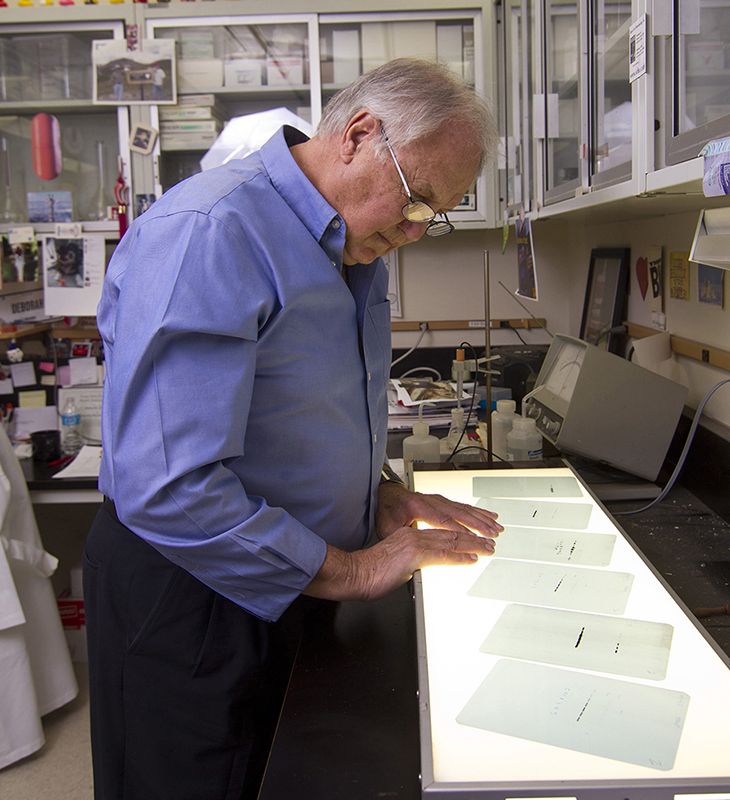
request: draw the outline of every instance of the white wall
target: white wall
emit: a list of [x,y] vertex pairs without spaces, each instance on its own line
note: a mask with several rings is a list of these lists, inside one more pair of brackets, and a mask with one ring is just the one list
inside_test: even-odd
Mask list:
[[[579,334],[591,248],[596,247],[631,247],[631,280],[628,318],[632,322],[651,327],[650,299],[641,297],[635,270],[636,261],[653,245],[662,246],[664,259],[664,309],[669,333],[730,351],[730,299],[722,309],[697,302],[697,265],[691,265],[690,302],[669,298],[668,261],[670,252],[690,250],[699,212],[599,224],[545,219],[532,224],[539,293],[539,301],[522,300],[534,315],[546,319],[547,328],[553,333]],[[499,284],[499,280],[513,292],[517,286],[517,262],[514,226],[502,255],[502,231],[460,231],[439,239],[424,239],[399,251],[403,321],[484,320],[484,249],[490,250],[491,318],[522,318],[527,314]],[[689,388],[688,405],[696,409],[705,394],[720,381],[730,378],[730,373],[675,354],[656,371]],[[484,343],[484,330],[467,331],[429,331],[421,342],[421,347],[456,346],[466,340],[479,347]],[[730,427],[730,384],[719,389],[708,402],[703,415]],[[492,330],[491,344],[520,344],[513,331]],[[541,328],[518,331],[527,343],[549,342],[549,337]],[[418,338],[418,332],[394,332],[394,347],[411,347]]]

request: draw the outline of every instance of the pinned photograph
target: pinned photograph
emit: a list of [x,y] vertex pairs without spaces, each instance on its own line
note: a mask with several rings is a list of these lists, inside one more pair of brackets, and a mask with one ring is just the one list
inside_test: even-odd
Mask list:
[[129,142],[129,149],[148,156],[153,150],[155,142],[157,138],[157,129],[138,124],[133,127]]
[[116,105],[135,103],[158,104],[176,104],[175,40],[142,39],[137,50],[128,50],[126,39],[94,40],[92,48],[93,77],[94,81],[93,96],[95,103]]

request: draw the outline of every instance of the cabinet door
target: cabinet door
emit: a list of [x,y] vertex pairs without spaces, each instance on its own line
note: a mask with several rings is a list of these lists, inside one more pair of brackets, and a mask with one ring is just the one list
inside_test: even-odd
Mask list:
[[500,82],[499,107],[499,121],[502,144],[502,151],[500,155],[500,210],[508,216],[520,210],[531,211],[534,193],[533,186],[532,151],[533,132],[532,128],[533,64],[531,45],[534,25],[532,11],[532,3],[527,0],[506,0],[505,4],[496,7],[500,23],[498,31],[499,62],[503,71],[503,78]]
[[544,0],[545,101],[546,135],[544,153],[544,198],[546,203],[569,198],[588,186],[586,164],[588,103],[587,66],[584,56],[585,44],[584,5],[569,0]]
[[[277,17],[237,16],[202,17],[148,21],[148,37],[173,39],[176,43],[178,105],[153,110],[153,122],[160,132],[158,143],[160,187],[162,191],[201,169],[201,159],[216,141],[226,122],[232,119],[269,111],[268,117],[236,122],[237,137],[233,146],[224,148],[220,140],[215,147],[222,159],[235,151],[239,158],[258,148],[281,123],[275,112],[283,109],[286,116],[282,118],[308,133],[320,115],[319,58],[311,53],[318,48],[315,15],[282,15]],[[217,157],[211,154],[204,164],[213,166]]]
[[[484,92],[484,68],[482,52],[481,14],[477,12],[458,12],[436,11],[428,13],[353,14],[321,15],[319,29],[323,105],[338,91],[362,74],[395,58],[411,57],[444,62],[461,78],[473,86],[478,93]],[[465,196],[462,203],[448,216],[457,226],[462,223],[484,223],[487,217],[485,180],[481,176]]]
[[[0,30],[0,219],[1,223],[77,221],[107,221],[107,207],[114,204],[113,188],[118,174],[118,157],[127,155],[127,109],[93,105],[92,41],[123,37],[122,23],[109,23],[5,25]],[[43,123],[47,128],[46,133],[52,136],[53,154],[44,160],[38,130]]]
[[632,12],[630,0],[591,0],[592,84],[591,131],[591,185],[598,187],[630,178],[632,170],[632,100],[629,76],[629,32]]
[[668,119],[665,119],[667,164],[675,164],[697,156],[702,146],[713,139],[730,136],[730,4],[725,0],[679,0],[674,5],[674,36],[667,38],[668,62]]

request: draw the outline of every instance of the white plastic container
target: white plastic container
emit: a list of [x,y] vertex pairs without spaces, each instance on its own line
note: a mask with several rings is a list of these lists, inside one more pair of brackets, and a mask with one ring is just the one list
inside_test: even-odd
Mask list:
[[420,421],[413,424],[413,435],[406,438],[403,442],[403,459],[407,470],[409,464],[414,462],[419,463],[438,463],[440,460],[440,447],[438,438],[429,434],[430,427],[428,423]]
[[516,412],[516,401],[509,399],[502,399],[497,401],[496,406],[496,410],[491,414],[492,430],[492,451],[494,456],[504,460],[508,460],[507,451],[507,435],[511,432],[514,420],[521,418]]
[[535,420],[531,418],[524,418],[520,417],[513,422],[512,429],[506,438],[507,456],[507,461],[524,461],[541,460],[543,453],[543,441],[542,436],[537,430]]

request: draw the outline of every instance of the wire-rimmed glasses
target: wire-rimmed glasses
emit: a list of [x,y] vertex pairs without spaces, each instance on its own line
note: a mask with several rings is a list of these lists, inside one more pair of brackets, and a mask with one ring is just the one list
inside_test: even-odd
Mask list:
[[403,217],[409,221],[419,223],[429,223],[426,229],[426,234],[430,236],[440,236],[450,233],[455,229],[444,212],[437,212],[444,219],[436,220],[437,213],[426,202],[414,200],[406,179],[386,134],[384,127],[381,121],[381,130],[384,140],[393,160],[409,201],[402,208]]

